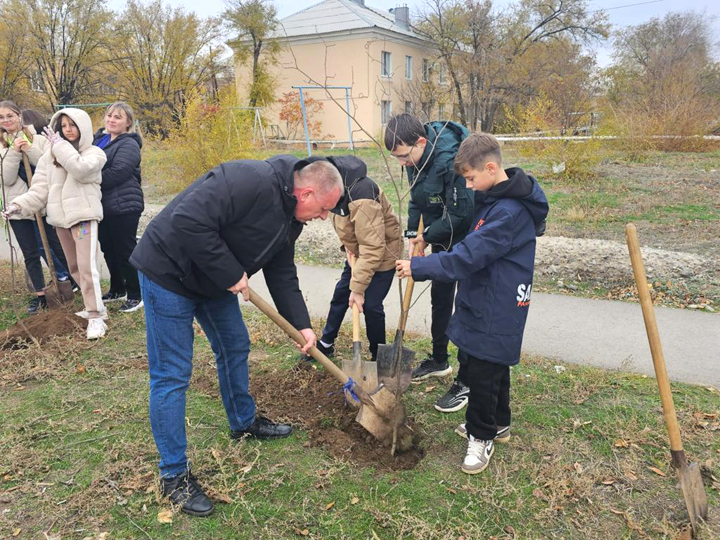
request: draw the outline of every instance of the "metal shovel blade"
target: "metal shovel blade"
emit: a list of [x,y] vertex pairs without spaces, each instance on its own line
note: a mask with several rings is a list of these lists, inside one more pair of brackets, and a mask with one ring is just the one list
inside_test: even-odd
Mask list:
[[680,484],[693,531],[697,534],[698,528],[698,522],[708,519],[708,503],[699,466],[695,461],[688,465],[684,450],[677,451],[671,450],[672,460],[677,471]]
[[43,289],[49,309],[59,308],[70,302],[74,299],[74,295],[71,282],[68,280],[63,282],[57,281],[52,283],[44,288]]
[[415,360],[415,352],[407,348],[402,345],[402,334],[399,334],[392,345],[381,344],[378,348],[377,363],[377,369],[378,381],[394,394],[398,396],[405,392],[410,384],[412,373],[412,366]]

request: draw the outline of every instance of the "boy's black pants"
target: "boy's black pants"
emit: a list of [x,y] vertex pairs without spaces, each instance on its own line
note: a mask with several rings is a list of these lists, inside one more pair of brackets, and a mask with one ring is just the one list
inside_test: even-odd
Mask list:
[[[19,246],[22,252],[28,274],[33,285],[35,292],[41,292],[45,286],[45,281],[41,261],[41,257],[36,235],[35,230],[35,224],[34,220],[26,219],[10,220],[9,221]],[[50,249],[67,269],[67,263],[63,250],[54,227],[48,224],[44,216],[43,221]]]
[[[386,343],[385,326],[385,315],[383,303],[391,286],[395,272],[394,268],[386,271],[376,272],[364,294],[363,314],[365,318],[367,336],[372,357],[376,359],[378,345]],[[334,342],[337,336],[348,307],[350,292],[351,268],[346,261],[341,277],[335,288],[330,307],[325,327],[322,334],[321,340],[329,344]]]
[[98,235],[102,251],[110,273],[110,292],[121,294],[127,293],[128,299],[141,300],[141,295],[137,270],[129,263],[129,258],[137,243],[136,237],[140,217],[140,213],[133,213],[114,216],[106,216],[99,224]]
[[470,389],[470,394],[466,418],[466,429],[474,438],[482,440],[491,440],[495,438],[498,426],[509,426],[511,421],[510,398],[510,370],[509,366],[489,362],[472,356],[460,351],[458,356],[463,358],[468,373],[466,382]]

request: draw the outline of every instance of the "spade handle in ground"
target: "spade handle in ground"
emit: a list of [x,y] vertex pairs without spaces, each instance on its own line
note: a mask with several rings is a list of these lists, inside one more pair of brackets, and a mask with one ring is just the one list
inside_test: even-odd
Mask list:
[[[360,342],[360,314],[359,309],[355,303],[353,303],[352,310],[352,322],[353,342]],[[348,262],[352,271],[354,268],[355,260],[356,260],[354,256],[351,256],[348,261]]]
[[[57,302],[61,304],[61,295],[58,283],[57,275],[55,269],[43,220],[41,213],[37,212],[35,215],[35,219],[38,227],[41,240],[46,256],[45,258],[52,280],[51,286],[54,293],[56,294]],[[27,154],[23,152],[22,157],[23,163],[26,173],[28,187],[32,186],[32,171]]]
[[626,225],[626,234],[627,242],[649,342],[663,409],[664,417],[669,436],[672,460],[677,472],[691,523],[693,533],[697,534],[699,521],[708,519],[708,502],[699,468],[697,463],[688,463],[683,447],[660,339],[649,290],[635,225],[631,223]]
[[665,363],[664,356],[648,286],[644,265],[641,254],[637,232],[635,225],[631,223],[626,225],[626,237],[646,329],[661,399],[664,416],[669,435],[671,450],[677,451],[683,450],[676,414]]

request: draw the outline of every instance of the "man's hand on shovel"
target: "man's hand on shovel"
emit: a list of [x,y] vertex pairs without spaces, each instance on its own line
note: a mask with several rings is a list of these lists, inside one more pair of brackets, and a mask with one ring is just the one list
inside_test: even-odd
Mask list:
[[[241,280],[227,290],[236,295],[241,295],[244,301],[250,301],[250,291],[247,274],[244,273]],[[298,349],[302,351],[303,354],[308,354],[310,349],[316,345],[317,338],[314,332],[311,328],[303,329],[298,331],[304,337],[306,342],[304,346],[300,346],[297,342],[295,344]]]

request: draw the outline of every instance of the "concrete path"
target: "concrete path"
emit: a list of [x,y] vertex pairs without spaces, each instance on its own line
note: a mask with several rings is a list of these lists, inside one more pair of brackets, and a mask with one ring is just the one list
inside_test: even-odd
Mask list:
[[[533,293],[523,344],[523,351],[568,362],[654,375],[653,367],[640,306],[625,302],[587,299],[561,295]],[[720,315],[660,307],[656,307],[655,311],[670,379],[720,388]],[[311,316],[323,319],[326,315],[333,290],[340,275],[340,270],[321,267],[298,265],[300,282]],[[430,335],[430,295],[426,283],[417,283],[415,289],[416,302],[411,311],[407,330]],[[395,284],[386,301],[388,328],[393,330],[399,317],[399,301]],[[251,278],[251,285],[270,302],[270,297],[261,273]],[[0,260],[9,259],[8,245],[3,239],[0,243]],[[99,255],[104,279],[109,277],[103,260]]]
[[[523,343],[523,351],[568,362],[642,373],[655,376],[640,305],[625,302],[587,299],[561,295],[534,293]],[[695,383],[720,388],[720,315],[660,307],[656,307],[655,312],[669,375],[672,380]],[[298,265],[300,282],[311,316],[321,318],[326,316],[333,290],[341,272],[335,269]],[[416,302],[410,313],[407,330],[430,335],[430,292],[427,283],[417,283],[415,287]],[[394,329],[399,316],[399,300],[395,284],[386,301],[386,312],[389,329]],[[272,301],[261,273],[250,279],[251,286],[266,299]]]

